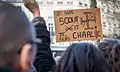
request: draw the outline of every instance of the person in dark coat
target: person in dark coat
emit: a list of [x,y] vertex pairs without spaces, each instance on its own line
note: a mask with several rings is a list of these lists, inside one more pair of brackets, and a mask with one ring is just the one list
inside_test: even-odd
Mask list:
[[42,43],[38,43],[37,46],[38,48],[36,58],[34,65],[36,69],[37,72],[47,72],[52,71],[53,67],[55,66],[55,62],[52,56],[52,53],[50,47],[50,35],[48,30],[47,29],[46,24],[44,18],[40,16],[40,12],[38,4],[33,0],[34,1],[24,0],[25,2],[24,1],[26,8],[28,8],[31,13],[32,13],[34,18],[32,22],[35,26],[37,34],[37,40],[41,42]]
[[1,1],[0,2],[0,72],[31,72],[32,70],[32,66],[34,62],[37,48],[36,45],[37,40],[36,39],[34,26],[31,24],[30,23],[28,19],[25,15],[20,9],[16,7],[11,4]]
[[70,46],[68,48],[65,52],[64,54],[59,61],[57,66],[54,72],[110,72],[109,67],[109,66],[105,60],[103,55],[101,51],[97,50],[97,49],[94,45],[87,43],[76,43],[74,44],[73,44]]
[[99,47],[99,48],[103,53],[106,60],[109,64],[111,68],[111,71],[114,72],[120,72],[120,41],[119,40],[111,39],[106,39],[104,40],[100,43],[98,47]]

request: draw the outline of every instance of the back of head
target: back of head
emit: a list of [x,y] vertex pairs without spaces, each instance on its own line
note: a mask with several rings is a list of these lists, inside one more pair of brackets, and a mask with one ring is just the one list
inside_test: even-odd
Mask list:
[[32,32],[31,27],[32,27],[29,22],[27,18],[23,12],[21,10],[14,6],[5,2],[0,1],[0,67],[1,65],[1,64],[3,61],[7,63],[6,64],[10,66],[14,63],[15,63],[14,61],[16,56],[24,44],[28,41],[32,41],[33,39],[33,37],[31,33]]
[[111,39],[107,39],[105,40],[99,44],[100,51],[101,50],[104,54],[104,58],[105,56],[106,60],[109,64],[113,72],[120,72],[120,41],[116,40],[112,39],[114,40]]
[[59,62],[59,63],[56,69],[56,72],[109,72],[108,69],[108,67],[100,51],[98,51],[94,45],[86,43],[75,43],[77,44],[73,44],[69,47],[68,48],[64,55]]

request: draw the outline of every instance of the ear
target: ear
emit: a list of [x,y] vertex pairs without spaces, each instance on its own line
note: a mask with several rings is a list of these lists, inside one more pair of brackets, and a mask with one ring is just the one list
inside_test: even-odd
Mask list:
[[22,49],[21,53],[20,54],[20,58],[19,62],[20,60],[20,65],[21,69],[25,71],[30,69],[31,63],[32,65],[32,60],[29,58],[33,58],[31,57],[32,53],[31,55],[32,46],[29,44],[25,44]]

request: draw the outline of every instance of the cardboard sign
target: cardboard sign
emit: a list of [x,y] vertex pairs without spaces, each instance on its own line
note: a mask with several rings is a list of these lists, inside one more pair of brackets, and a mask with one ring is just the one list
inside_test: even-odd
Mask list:
[[66,10],[54,11],[55,28],[56,34],[56,41],[59,42],[75,41],[86,40],[96,40],[101,39],[103,38],[102,31],[101,21],[100,10],[99,8],[95,8],[91,9],[87,9],[71,10]]

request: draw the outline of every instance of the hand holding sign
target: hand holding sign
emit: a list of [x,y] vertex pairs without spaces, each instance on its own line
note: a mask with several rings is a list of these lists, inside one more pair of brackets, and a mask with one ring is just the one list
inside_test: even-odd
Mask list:
[[32,13],[34,17],[39,16],[40,16],[39,6],[38,5],[36,1],[34,0],[23,0],[24,2],[25,7],[29,9],[28,10]]

